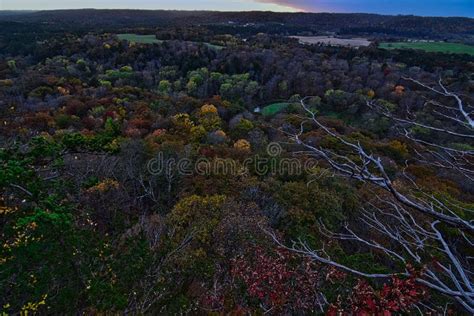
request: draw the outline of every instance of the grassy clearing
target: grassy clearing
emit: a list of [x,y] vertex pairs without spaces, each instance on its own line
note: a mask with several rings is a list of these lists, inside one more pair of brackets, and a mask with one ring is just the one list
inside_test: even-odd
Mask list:
[[[163,42],[163,40],[160,40],[156,39],[155,35],[142,35],[126,33],[127,34],[117,34],[117,36],[120,40],[124,40],[128,41],[132,43],[147,44],[159,44]],[[215,50],[220,50],[224,48],[223,46],[220,46],[208,43],[202,43],[210,49]],[[191,42],[194,43],[200,43],[198,42]]]
[[370,41],[364,38],[351,38],[345,39],[328,36],[291,36],[289,37],[299,39],[300,43],[307,44],[322,44],[332,46],[340,46],[361,47],[368,46],[372,43]]
[[387,42],[379,44],[379,48],[386,49],[412,49],[423,50],[429,52],[453,53],[458,54],[468,54],[474,57],[474,46],[467,45],[463,44],[454,43],[436,42],[397,42],[393,43]]
[[121,40],[125,40],[133,43],[150,44],[160,43],[163,41],[156,39],[156,35],[146,35],[130,34],[126,33],[128,34],[118,34],[117,37]]
[[224,48],[223,46],[216,45],[208,43],[204,43],[204,45],[206,45],[209,49],[216,50],[220,50]]
[[261,112],[263,116],[272,116],[286,109],[290,104],[291,103],[274,103],[263,108]]

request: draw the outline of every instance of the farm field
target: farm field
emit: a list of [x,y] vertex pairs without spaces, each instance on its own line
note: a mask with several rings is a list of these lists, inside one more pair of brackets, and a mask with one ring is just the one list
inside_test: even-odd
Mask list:
[[[163,42],[163,40],[156,39],[155,35],[142,35],[126,33],[127,34],[117,34],[117,36],[120,40],[124,40],[135,43],[144,44],[158,44]],[[205,45],[209,48],[215,50],[220,50],[224,47],[222,46],[216,45],[209,43],[202,43]],[[198,42],[189,42],[192,43],[200,43]]]
[[354,38],[348,39],[336,38],[328,36],[291,36],[291,38],[295,38],[299,40],[302,44],[317,44],[319,43],[327,45],[336,46],[340,46],[361,47],[368,46],[372,43],[370,41],[364,38]]
[[474,56],[474,46],[467,45],[463,44],[454,43],[436,42],[397,42],[393,43],[387,42],[379,44],[379,48],[386,49],[410,49],[421,50],[429,52],[453,53],[458,54],[468,54]]

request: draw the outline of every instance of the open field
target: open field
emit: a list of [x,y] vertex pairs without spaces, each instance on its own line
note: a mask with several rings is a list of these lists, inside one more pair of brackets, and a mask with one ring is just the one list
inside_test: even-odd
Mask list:
[[335,46],[342,46],[359,47],[370,46],[371,42],[364,38],[354,38],[348,39],[336,38],[328,36],[290,36],[297,39],[301,42],[299,43],[308,44],[321,44]]
[[474,56],[474,46],[467,45],[463,44],[454,43],[436,42],[396,42],[394,43],[389,42],[385,43],[381,43],[378,48],[387,49],[410,49],[423,50],[429,52],[453,53],[458,54],[468,54]]
[[290,103],[283,102],[281,103],[277,103],[271,104],[263,108],[261,113],[265,116],[272,116],[286,109],[290,104]]
[[204,45],[205,45],[209,48],[215,50],[220,50],[224,48],[224,46],[221,46],[209,43],[204,43]]
[[[145,35],[131,34],[128,33],[124,34],[117,34],[117,36],[120,40],[124,40],[135,43],[144,44],[158,44],[163,42],[163,40],[156,39],[155,35]],[[220,46],[208,43],[202,43],[205,45],[209,48],[215,50],[219,50],[223,48],[223,46]],[[191,42],[194,43],[199,43],[197,42]]]
[[126,33],[128,34],[117,34],[117,36],[120,40],[124,40],[135,43],[150,44],[160,43],[163,41],[156,39],[156,35],[146,35],[130,34]]

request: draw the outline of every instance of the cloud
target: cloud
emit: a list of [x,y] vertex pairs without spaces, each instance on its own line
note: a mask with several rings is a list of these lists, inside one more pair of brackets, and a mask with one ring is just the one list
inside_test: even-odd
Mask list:
[[322,6],[318,6],[315,2],[317,2],[318,1],[302,0],[292,0],[294,1],[288,0],[255,0],[258,2],[270,4],[276,4],[285,7],[299,10],[304,11],[322,11],[321,9],[317,9],[317,7],[322,8]]
[[430,0],[427,7],[427,1],[419,0],[399,0],[395,1],[391,0],[254,0],[254,1],[267,4],[276,4],[284,7],[291,8],[303,11],[314,12],[359,12],[389,14],[411,14],[427,16],[474,16],[474,9],[473,0]]
[[158,0],[66,0],[49,0],[45,1],[33,0],[0,0],[0,9],[41,9],[78,8],[90,7],[99,8],[129,8],[197,10],[224,10],[229,11],[252,10],[293,11],[322,12],[358,12],[388,14],[406,14],[442,16],[463,16],[474,17],[474,0]]
[[60,9],[95,8],[103,9],[101,8],[120,9],[124,8],[137,9],[167,9],[190,10],[212,10],[235,11],[261,10],[282,11],[296,11],[288,6],[281,6],[271,1],[245,0],[152,0],[61,0],[48,0],[44,1],[34,0],[0,0],[0,10],[16,10],[21,9],[25,10],[30,9],[37,10]]

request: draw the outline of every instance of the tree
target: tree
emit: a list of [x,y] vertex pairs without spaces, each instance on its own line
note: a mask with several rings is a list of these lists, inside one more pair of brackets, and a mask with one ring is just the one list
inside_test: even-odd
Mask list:
[[[450,91],[446,88],[441,79],[437,82],[437,86],[433,87],[411,78],[404,77],[405,80],[430,92],[442,100],[428,99],[425,103],[425,109],[421,114],[399,115],[384,102],[371,101],[367,103],[369,107],[375,110],[381,115],[399,124],[399,132],[409,140],[422,146],[424,152],[416,151],[417,157],[421,162],[454,171],[474,182],[474,163],[472,159],[474,155],[474,150],[471,145],[474,138],[474,128],[473,107],[463,101],[460,95]],[[425,113],[435,116],[439,122],[427,122]],[[442,102],[451,100],[450,103]],[[431,141],[430,138],[438,141]]]
[[161,80],[159,83],[159,85],[158,90],[161,94],[166,96],[170,94],[172,90],[171,83],[167,80]]
[[[343,150],[338,151],[309,143],[304,139],[305,122],[301,122],[300,132],[290,135],[295,142],[305,148],[307,153],[323,160],[339,175],[360,181],[368,186],[375,198],[369,201],[362,210],[360,221],[366,227],[358,230],[346,225],[343,232],[333,232],[320,225],[320,233],[330,239],[357,243],[383,254],[396,266],[401,264],[405,269],[390,273],[366,273],[331,259],[324,250],[314,250],[301,240],[286,248],[321,262],[362,277],[373,278],[389,278],[395,276],[411,277],[413,273],[407,268],[414,264],[422,271],[416,278],[417,282],[454,300],[470,313],[474,313],[474,287],[469,253],[466,249],[473,246],[474,225],[470,206],[418,186],[413,179],[406,175],[401,179],[393,179],[389,175],[382,159],[369,152],[358,142],[341,135],[324,125],[315,112],[307,106],[305,97],[301,103],[309,118],[309,122],[337,141]],[[464,103],[460,95],[450,91],[439,81],[440,90],[415,80],[406,78],[414,83],[429,90],[434,94],[455,101],[455,106],[443,99],[431,100],[426,103],[437,107],[432,111],[446,120],[445,126],[437,127],[412,119],[398,117],[384,107],[377,108],[377,103],[369,101],[370,106],[379,110],[381,114],[392,119],[418,150],[427,150],[431,159],[416,160],[407,164],[428,162],[437,166],[450,167],[471,179],[474,152],[470,150],[460,150],[438,143],[424,141],[413,136],[411,127],[420,127],[428,130],[469,140],[474,137],[473,131],[474,127],[469,105]],[[368,235],[367,231],[373,232],[378,238]],[[283,244],[273,235],[277,244]]]

